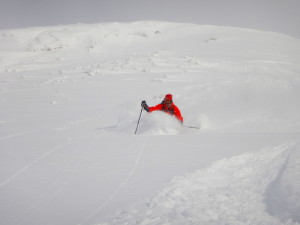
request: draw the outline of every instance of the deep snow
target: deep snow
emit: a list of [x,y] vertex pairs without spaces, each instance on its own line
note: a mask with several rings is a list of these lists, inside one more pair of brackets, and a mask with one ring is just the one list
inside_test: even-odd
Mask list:
[[[58,225],[81,224],[248,224],[254,225],[300,224],[300,152],[299,145],[300,123],[300,44],[299,40],[282,34],[238,28],[144,21],[132,23],[79,24],[70,26],[44,27],[0,31],[0,209],[0,224],[13,225],[53,224]],[[140,102],[145,99],[150,106],[159,103],[166,93],[172,93],[176,105],[181,109],[186,125],[199,127],[200,129],[181,127],[175,119],[161,112],[142,113],[137,135],[134,134],[140,110]]]

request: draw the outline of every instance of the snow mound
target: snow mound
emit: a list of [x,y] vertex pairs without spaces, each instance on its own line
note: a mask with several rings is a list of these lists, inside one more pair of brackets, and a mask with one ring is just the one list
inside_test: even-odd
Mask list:
[[132,42],[132,39],[139,41],[159,35],[161,33],[160,28],[164,27],[164,25],[159,23],[149,21],[146,24],[137,22],[129,23],[125,25],[120,23],[100,24],[93,24],[95,25],[85,24],[72,25],[64,26],[50,27],[45,30],[45,28],[36,28],[35,35],[32,35],[27,38],[27,49],[30,51],[50,51],[59,49],[74,48],[79,46],[88,50],[91,50],[99,48],[103,49],[111,46],[117,44],[121,47],[125,42],[125,45]]
[[68,40],[65,41],[58,35],[56,33],[48,31],[44,31],[44,32],[39,33],[34,39],[29,42],[28,46],[28,50],[33,51],[49,51],[59,49],[61,49],[67,46],[68,46],[67,41]]
[[[207,224],[205,225],[226,224],[236,225],[240,224],[271,225],[282,224],[281,221],[270,215],[267,211],[268,203],[265,199],[270,185],[274,185],[274,181],[280,176],[282,181],[277,183],[277,185],[291,186],[293,190],[299,190],[300,186],[291,180],[285,173],[289,173],[286,165],[290,165],[295,172],[294,163],[289,164],[289,156],[291,149],[291,145],[281,145],[276,147],[271,148],[252,153],[247,153],[228,159],[224,159],[215,163],[210,167],[204,170],[199,170],[191,174],[174,178],[169,185],[149,202],[137,204],[126,211],[121,212],[115,220],[108,224],[137,224],[141,225],[152,224],[170,224],[174,225],[189,224]],[[300,202],[300,195],[298,191],[293,197],[292,202]],[[296,208],[291,208],[289,213],[295,216],[295,210],[299,209],[297,205]],[[283,189],[282,196],[289,196],[288,189]],[[294,221],[288,220],[284,224],[299,224]]]

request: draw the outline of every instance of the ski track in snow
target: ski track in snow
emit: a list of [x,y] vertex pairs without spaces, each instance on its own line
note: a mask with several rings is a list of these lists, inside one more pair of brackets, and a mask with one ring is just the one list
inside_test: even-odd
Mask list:
[[131,178],[134,174],[138,166],[144,151],[145,151],[146,146],[151,136],[147,136],[146,140],[143,143],[137,155],[136,159],[133,164],[131,169],[126,177],[120,185],[121,186],[118,186],[111,196],[109,196],[107,200],[98,208],[91,212],[84,220],[85,224],[86,223],[105,208],[112,200],[116,198],[118,194],[127,184]]
[[[76,169],[72,171],[72,174],[67,178],[69,179],[61,180],[65,178],[64,174],[60,174],[52,184],[47,189],[42,196],[40,196],[37,202],[34,207],[29,208],[28,207],[24,213],[24,218],[23,218],[17,222],[16,221],[16,225],[21,225],[25,223],[32,217],[42,210],[43,206],[44,208],[48,202],[59,194],[65,190],[65,188],[77,174],[77,173],[80,168],[81,167],[75,166]],[[72,165],[75,161],[77,166],[78,165],[84,160],[84,157],[82,157],[76,162],[75,154],[72,158],[68,164],[68,165]],[[77,149],[76,153],[83,151],[81,149]],[[62,147],[66,146],[66,143],[64,146],[60,146]]]
[[0,137],[0,140],[3,140],[16,137],[20,136],[25,135],[36,132],[38,130],[34,129],[36,130],[30,130],[22,132],[16,133],[9,135]]
[[[46,204],[48,202],[60,193],[64,191],[64,189],[77,174],[77,170],[78,171],[80,167],[76,166],[77,169],[72,171],[72,175],[68,177],[68,179],[62,181],[60,180],[64,177],[62,174],[58,177],[57,177],[55,182],[53,182],[51,186],[47,188],[44,195],[39,198],[35,207],[27,209],[25,213],[26,216],[16,224],[21,225],[23,224],[31,217],[38,213]],[[53,130],[55,130],[61,132],[72,128],[81,124],[89,121],[96,118],[83,117],[85,118],[83,118],[71,121]],[[39,161],[44,158],[58,150],[72,143],[70,141],[63,144],[54,148],[47,153],[43,155],[36,160],[35,160],[17,173],[18,175],[21,171],[23,172],[31,167]],[[71,165],[76,161],[74,156],[73,156],[71,161],[67,165]],[[81,157],[76,163],[78,166],[84,159],[84,157]],[[78,149],[77,148],[77,153],[82,150]],[[53,192],[52,190],[55,190],[56,188],[57,190]],[[56,187],[59,186],[59,188]]]
[[8,184],[21,175],[26,171],[38,163],[43,159],[47,157],[60,149],[70,144],[70,142],[66,142],[53,148],[47,152],[31,162],[31,163],[28,164],[13,175],[10,177],[6,179],[0,183],[0,188],[1,188]]
[[61,126],[55,129],[57,131],[63,131],[73,128],[73,127],[81,125],[83,123],[89,122],[91,120],[95,119],[96,117],[93,118],[85,117],[83,118],[82,118],[75,120],[69,122],[64,125]]

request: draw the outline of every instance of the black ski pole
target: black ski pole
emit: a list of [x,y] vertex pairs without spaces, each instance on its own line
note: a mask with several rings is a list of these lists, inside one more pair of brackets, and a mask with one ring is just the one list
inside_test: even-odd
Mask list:
[[141,110],[138,121],[135,132],[135,136],[136,135],[138,127],[140,120],[143,109],[143,108],[142,106]]

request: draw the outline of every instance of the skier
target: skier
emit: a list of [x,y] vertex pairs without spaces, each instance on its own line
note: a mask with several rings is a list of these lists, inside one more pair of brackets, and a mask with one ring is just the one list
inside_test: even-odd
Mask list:
[[161,103],[157,105],[152,107],[148,107],[148,106],[146,103],[146,101],[142,101],[141,105],[147,112],[158,111],[163,111],[166,113],[176,117],[178,121],[182,124],[183,124],[183,118],[179,109],[173,102],[173,97],[171,94],[167,94],[164,99]]

